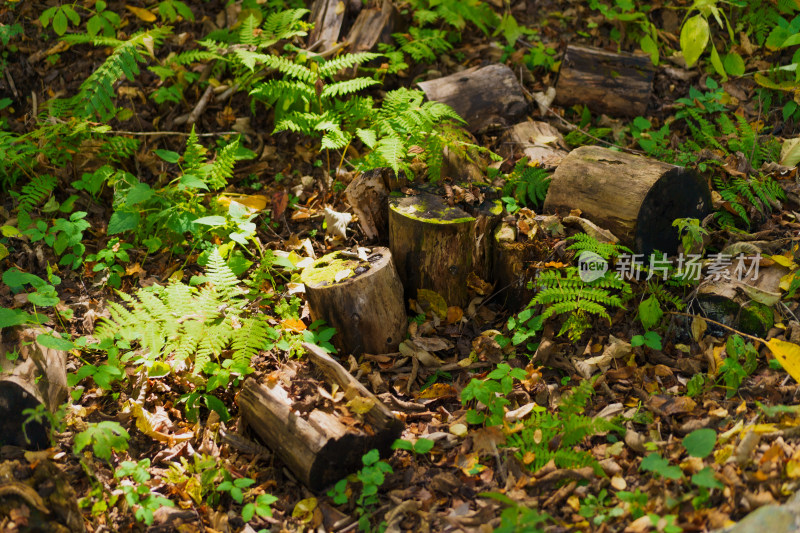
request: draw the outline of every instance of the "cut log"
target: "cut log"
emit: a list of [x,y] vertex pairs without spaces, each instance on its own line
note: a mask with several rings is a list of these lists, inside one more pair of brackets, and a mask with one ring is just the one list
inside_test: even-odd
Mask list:
[[279,384],[269,386],[258,383],[257,379],[247,378],[237,399],[244,420],[288,467],[300,481],[314,491],[319,491],[361,468],[363,454],[375,447],[384,458],[389,454],[392,443],[402,434],[403,424],[389,409],[334,360],[315,345],[304,343],[303,346],[309,358],[322,372],[331,384],[335,383],[345,394],[346,399],[355,403],[365,410],[363,417],[363,427],[347,425],[335,414],[315,409],[303,417],[297,412],[286,390]]
[[374,242],[385,242],[388,237],[388,199],[391,188],[391,183],[396,180],[394,171],[387,167],[383,167],[370,170],[362,173],[352,180],[345,190],[345,195],[349,204],[353,209],[358,218],[358,222],[367,239]]
[[402,24],[402,18],[391,0],[383,0],[381,7],[362,9],[352,27],[346,39],[350,44],[350,51],[355,52],[372,50],[379,42],[388,44],[392,43],[392,33],[400,31]]
[[556,86],[556,104],[564,107],[576,104],[586,104],[594,113],[603,113],[614,116],[630,116],[645,115],[650,98],[655,70],[649,57],[645,55],[618,54],[598,49],[575,46],[568,46],[562,61]]
[[496,64],[480,68],[475,67],[444,77],[418,83],[419,87],[424,91],[428,99],[444,103],[452,107],[467,123],[470,131],[477,132],[496,127],[506,127],[516,122],[525,115],[528,108],[522,89],[510,68],[504,65]]
[[[790,272],[788,268],[779,265],[775,265],[760,270],[756,276],[754,268],[747,276],[736,273],[737,258],[733,258],[732,265],[726,269],[719,280],[708,279],[703,281],[697,288],[697,301],[705,316],[748,334],[764,337],[774,323],[772,308],[781,298],[780,282],[782,277]],[[743,274],[748,271],[750,265],[745,264]]]
[[399,344],[405,336],[407,325],[402,286],[389,249],[381,247],[374,249],[365,261],[340,251],[329,254],[317,260],[302,272],[301,281],[306,285],[306,295],[313,320],[323,319],[337,330],[332,342],[344,353],[360,354],[364,352],[375,354],[396,352]]
[[499,154],[508,159],[518,159],[523,156],[528,158],[532,162],[538,162],[542,167],[549,168],[556,167],[568,153],[567,146],[560,132],[551,125],[545,122],[527,121],[512,126],[500,139]]
[[679,242],[677,230],[671,225],[676,218],[705,218],[711,206],[711,198],[707,183],[693,172],[687,169],[650,159],[595,146],[584,146],[572,151],[560,164],[553,175],[544,204],[544,211],[566,214],[575,209],[582,211],[582,216],[614,234],[625,245],[645,254],[657,250],[670,254],[675,253]]
[[346,4],[340,0],[315,0],[311,9],[310,20],[314,22],[314,28],[309,32],[308,43],[308,47],[318,48],[321,53],[327,51],[338,41],[345,15],[346,9]]
[[[415,296],[418,289],[432,290],[441,295],[450,306],[465,306],[468,302],[467,277],[474,270],[476,253],[475,226],[476,219],[459,208],[446,205],[439,196],[424,193],[419,195],[400,198],[389,198],[389,225],[390,245],[401,280],[409,297]],[[486,272],[475,272],[482,279],[486,279]],[[481,245],[485,246],[489,239],[483,239]]]
[[[26,424],[23,433],[23,424],[27,418],[22,411],[43,405],[50,413],[55,413],[68,396],[66,369],[67,353],[46,347],[35,341],[38,335],[47,332],[40,328],[16,329],[0,330],[0,403],[0,445],[13,445],[31,449],[44,449],[50,447],[49,431],[51,427],[46,419],[40,422],[32,420]],[[16,358],[10,355],[16,351]]]

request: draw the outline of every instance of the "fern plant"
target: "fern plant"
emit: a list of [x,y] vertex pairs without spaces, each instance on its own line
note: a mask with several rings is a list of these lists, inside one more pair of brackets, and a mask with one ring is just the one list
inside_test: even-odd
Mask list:
[[577,446],[587,437],[611,431],[624,432],[623,428],[603,418],[594,418],[583,415],[587,401],[594,393],[593,382],[587,380],[581,382],[570,394],[563,396],[561,404],[555,413],[548,412],[544,407],[536,407],[530,417],[526,419],[521,429],[507,436],[507,446],[516,448],[515,455],[535,473],[553,459],[557,468],[576,468],[591,466],[598,475],[602,475],[602,469],[598,462],[590,452],[578,449]]
[[521,206],[527,206],[535,209],[541,206],[546,196],[550,182],[550,174],[543,168],[529,165],[527,158],[523,157],[516,164],[511,174],[507,176],[505,184],[502,191],[504,198],[513,198],[515,204]]
[[[587,282],[582,279],[576,267],[568,267],[563,270],[553,269],[544,270],[533,283],[538,291],[527,307],[542,305],[544,309],[541,316],[543,320],[566,313],[567,317],[558,334],[566,334],[571,341],[577,342],[585,331],[591,326],[590,317],[595,316],[611,321],[607,308],[612,307],[624,308],[624,303],[632,293],[630,285],[615,273],[608,271],[603,277]],[[623,246],[600,242],[586,234],[579,233],[569,239],[574,242],[567,248],[579,252],[593,252],[608,261],[628,250]]]
[[210,255],[205,277],[208,282],[200,289],[175,281],[164,287],[156,286],[139,290],[134,296],[118,293],[126,305],[109,302],[110,317],[101,321],[93,334],[102,343],[112,341],[119,347],[130,347],[121,357],[122,362],[131,361],[147,370],[149,376],[160,377],[189,366],[195,376],[204,372],[209,375],[240,376],[251,373],[250,360],[267,342],[271,331],[263,316],[249,316],[245,311],[247,300],[237,278],[215,248]]
[[780,210],[780,201],[786,199],[785,193],[778,183],[769,176],[748,178],[742,177],[731,177],[727,179],[720,176],[714,176],[713,181],[715,188],[725,202],[729,210],[720,210],[715,213],[716,220],[722,225],[735,226],[737,221],[743,223],[748,229],[751,224],[751,217],[755,214],[765,218],[774,210]]
[[103,121],[107,121],[116,115],[114,84],[124,76],[129,80],[133,80],[139,73],[138,63],[145,61],[145,53],[152,55],[154,47],[162,42],[172,31],[168,26],[137,33],[127,40],[81,34],[67,35],[61,38],[70,44],[79,44],[90,43],[97,46],[112,47],[112,52],[101,66],[96,69],[81,85],[78,94],[68,99],[52,102],[51,107],[57,115],[62,116],[68,112],[85,119],[97,116]]

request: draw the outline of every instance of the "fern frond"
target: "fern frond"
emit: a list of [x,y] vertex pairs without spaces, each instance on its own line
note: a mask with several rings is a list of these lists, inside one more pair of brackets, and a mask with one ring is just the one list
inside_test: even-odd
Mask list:
[[320,76],[326,78],[330,78],[342,69],[350,68],[354,66],[359,65],[380,57],[380,54],[368,52],[362,52],[353,54],[345,54],[333,59],[327,61],[320,65],[318,71]]
[[366,78],[362,77],[341,81],[326,85],[322,92],[322,97],[325,98],[343,96],[357,92],[374,85],[380,84],[380,82],[371,78]]
[[11,193],[18,197],[17,210],[23,212],[28,212],[41,203],[51,195],[58,181],[55,177],[48,174],[42,174],[31,179],[31,181],[23,186],[19,193]]

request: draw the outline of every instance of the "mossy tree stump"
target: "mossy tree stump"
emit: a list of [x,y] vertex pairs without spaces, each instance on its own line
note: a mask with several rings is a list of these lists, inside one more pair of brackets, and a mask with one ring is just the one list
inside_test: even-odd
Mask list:
[[388,248],[380,247],[374,249],[365,261],[346,252],[340,251],[329,254],[317,260],[302,272],[301,279],[306,287],[306,295],[313,320],[323,319],[338,331],[333,340],[335,345],[345,353],[359,354],[365,352],[375,354],[395,352],[406,334],[407,322],[403,297],[403,289]]
[[358,470],[362,465],[362,455],[376,447],[384,458],[391,453],[391,445],[403,432],[403,423],[379,400],[332,358],[315,345],[304,342],[303,346],[310,361],[321,370],[326,382],[338,385],[349,405],[358,410],[363,423],[356,425],[342,419],[338,410],[329,411],[317,407],[304,415],[300,405],[305,398],[293,400],[281,384],[262,384],[252,377],[246,380],[236,400],[245,421],[286,466],[311,490],[319,491]]
[[[477,252],[475,234],[476,219],[457,207],[450,207],[437,196],[427,194],[389,199],[389,225],[390,245],[400,278],[409,296],[415,296],[418,289],[433,290],[443,297],[448,305],[465,307],[468,302],[467,276],[475,269]],[[485,245],[489,238],[483,238],[481,245]],[[481,277],[485,277],[485,272],[475,272]]]
[[562,160],[552,177],[544,205],[544,211],[566,214],[575,209],[581,210],[583,216],[601,227],[610,231],[625,245],[647,255],[655,250],[667,253],[675,253],[679,243],[677,230],[671,225],[676,218],[704,218],[712,205],[707,182],[690,170],[658,161],[596,146],[584,146],[574,150]]

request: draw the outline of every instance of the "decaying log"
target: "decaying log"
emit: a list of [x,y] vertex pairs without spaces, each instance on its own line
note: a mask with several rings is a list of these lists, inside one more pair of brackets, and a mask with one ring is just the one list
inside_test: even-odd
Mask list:
[[[49,423],[45,420],[41,422],[31,421],[26,424],[23,432],[23,425],[27,417],[22,411],[42,405],[51,413],[55,413],[68,396],[68,390],[66,374],[67,353],[43,346],[36,341],[37,335],[47,332],[41,328],[15,328],[0,331],[0,406],[0,445],[13,445],[34,449],[42,449],[50,447],[49,432]],[[13,361],[8,356],[16,351],[18,355]]]
[[527,157],[530,162],[537,162],[541,166],[547,168],[556,167],[568,153],[567,146],[560,132],[547,122],[528,121],[513,125],[500,139],[499,154],[508,159],[517,159],[522,156]]
[[[397,269],[408,297],[415,297],[418,289],[432,290],[441,295],[449,305],[464,307],[468,302],[467,276],[475,268],[474,258],[475,240],[474,236],[475,218],[459,208],[446,205],[439,196],[424,193],[419,195],[400,198],[389,198],[389,225],[390,245]],[[484,245],[489,239],[483,239]],[[482,273],[476,273],[483,279]]]
[[654,250],[672,254],[678,249],[678,233],[671,223],[678,218],[704,218],[711,207],[710,193],[706,182],[690,170],[654,160],[595,146],[584,146],[572,151],[560,164],[553,175],[544,204],[544,211],[564,214],[578,208],[584,217],[617,236],[621,243],[647,255]]
[[603,113],[614,116],[630,116],[645,115],[650,98],[655,70],[649,57],[645,55],[618,54],[598,49],[575,46],[568,46],[561,65],[556,87],[556,104],[566,107],[575,104],[586,104],[594,113]]
[[330,49],[339,38],[340,33],[345,16],[345,8],[346,4],[340,0],[315,0],[311,9],[310,20],[314,22],[314,27],[310,32],[308,38],[308,45],[319,49],[320,52],[324,52]]
[[789,273],[789,269],[776,264],[759,271],[756,277],[755,269],[750,270],[749,261],[744,262],[743,272],[736,272],[737,259],[732,257],[732,264],[722,272],[719,280],[709,279],[703,281],[697,288],[697,301],[705,316],[748,334],[764,337],[774,323],[772,307],[781,299],[780,281],[782,277]]
[[358,222],[367,239],[374,242],[384,242],[388,237],[388,197],[396,180],[394,171],[387,167],[383,167],[369,170],[360,174],[350,182],[345,190],[345,195],[349,204],[353,209],[358,218]]
[[341,251],[331,253],[317,260],[302,272],[301,279],[306,287],[306,295],[313,320],[323,319],[337,330],[332,342],[344,353],[359,354],[365,352],[375,354],[396,352],[406,333],[407,325],[402,285],[388,248],[379,247],[373,249],[365,261]]
[[352,27],[346,39],[350,45],[350,51],[355,52],[372,50],[380,42],[388,44],[392,43],[391,34],[401,30],[402,18],[391,0],[383,0],[381,7],[362,9]]
[[480,68],[475,67],[441,78],[417,83],[429,100],[442,102],[452,107],[467,123],[470,131],[477,132],[494,127],[506,127],[523,117],[528,107],[520,85],[509,67],[499,64],[495,64]]
[[243,417],[270,449],[285,463],[298,479],[312,490],[319,491],[362,467],[361,456],[376,447],[385,458],[390,452],[391,444],[402,434],[403,424],[389,409],[334,360],[315,345],[304,343],[303,346],[309,358],[322,372],[331,384],[336,383],[345,394],[346,399],[368,410],[363,415],[363,427],[345,425],[336,414],[316,409],[304,416],[297,412],[286,390],[279,384],[265,385],[252,378],[246,380],[237,400]]

